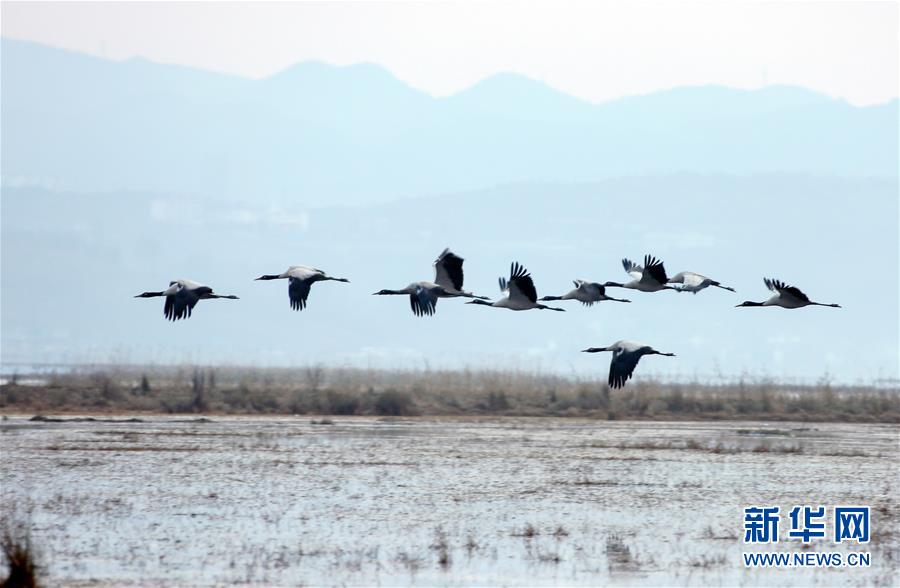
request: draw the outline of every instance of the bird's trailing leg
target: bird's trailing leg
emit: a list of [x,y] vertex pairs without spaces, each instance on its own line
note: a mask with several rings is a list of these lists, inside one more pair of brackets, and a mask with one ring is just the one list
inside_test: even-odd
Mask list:
[[631,300],[625,299],[620,299],[611,297],[607,297],[606,299],[612,301],[616,301],[620,302],[629,303],[631,302]]

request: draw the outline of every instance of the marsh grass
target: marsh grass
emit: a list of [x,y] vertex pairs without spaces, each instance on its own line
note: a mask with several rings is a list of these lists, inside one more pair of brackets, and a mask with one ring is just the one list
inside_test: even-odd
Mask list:
[[721,566],[726,563],[726,556],[723,554],[710,555],[704,554],[703,555],[694,557],[688,561],[688,566],[696,568],[709,568]]
[[520,531],[514,531],[510,536],[516,537],[520,537],[526,539],[532,539],[537,536],[540,535],[540,531],[535,527],[529,523]]
[[0,584],[3,588],[34,588],[39,586],[37,575],[38,567],[35,560],[35,556],[29,533],[21,528],[13,529],[7,527],[0,538],[0,550],[3,554],[5,562],[8,568],[7,578]]
[[612,534],[607,537],[605,549],[610,568],[615,569],[631,568],[635,566],[634,558],[630,548],[621,536],[616,534]]
[[468,555],[471,558],[475,552],[479,550],[481,546],[479,544],[475,539],[473,535],[470,534],[467,539],[466,543],[464,545]]
[[[556,416],[607,419],[829,421],[900,423],[900,391],[896,387],[780,384],[767,379],[749,380],[744,378],[728,383],[668,383],[644,379],[632,382],[623,390],[610,390],[602,380],[511,370],[374,370],[324,367],[282,368],[106,366],[81,368],[49,376],[39,385],[23,385],[10,378],[0,389],[0,411],[45,413],[88,412],[110,413],[125,412],[191,414],[253,414],[423,416]],[[746,429],[738,433],[746,436],[779,434],[775,431]]]
[[449,568],[451,564],[451,557],[447,534],[442,528],[439,527],[435,529],[434,539],[429,548],[437,552],[437,562],[440,567],[445,570]]
[[568,537],[570,533],[561,525],[558,525],[552,534],[552,535],[558,539],[563,539],[564,537]]
[[[704,444],[694,439],[683,441],[678,440],[610,443],[602,442],[593,442],[582,446],[593,449],[612,449],[624,451],[697,451],[729,455],[747,453],[804,454],[804,447],[798,443],[790,444],[780,443],[773,443],[768,440],[763,440],[753,445],[737,444],[727,444],[719,441],[714,444]],[[600,481],[591,481],[583,478],[571,483],[577,485],[616,485],[616,482]],[[821,453],[817,455],[838,455],[842,457],[855,456],[863,457],[869,455],[861,451],[841,452]]]

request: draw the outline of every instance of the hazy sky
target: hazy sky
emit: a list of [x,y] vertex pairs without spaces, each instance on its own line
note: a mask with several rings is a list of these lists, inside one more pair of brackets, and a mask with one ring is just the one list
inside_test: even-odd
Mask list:
[[261,78],[299,61],[314,59],[336,64],[371,62],[381,64],[407,83],[438,96],[454,93],[498,71],[518,72],[590,101],[600,101],[682,85],[719,84],[748,89],[770,84],[800,85],[861,105],[881,102],[898,96],[898,2],[659,2],[528,2],[197,3],[2,3],[2,35],[119,59],[138,55],[154,60]]

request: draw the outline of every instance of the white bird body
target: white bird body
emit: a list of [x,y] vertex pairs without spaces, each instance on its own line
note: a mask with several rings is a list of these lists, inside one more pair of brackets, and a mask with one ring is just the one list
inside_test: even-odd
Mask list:
[[299,265],[294,266],[290,266],[287,271],[280,275],[284,278],[288,278],[292,277],[298,279],[307,279],[315,275],[325,276],[325,272],[311,267]]
[[780,280],[774,279],[764,278],[764,282],[768,289],[776,293],[764,302],[758,302],[746,301],[736,306],[738,307],[775,306],[788,309],[796,309],[811,305],[841,308],[839,304],[830,304],[814,302],[809,299],[807,295],[797,288],[793,286],[789,286]]
[[329,276],[323,271],[319,269],[301,265],[293,265],[280,274],[259,276],[256,280],[288,279],[288,286],[289,300],[291,308],[298,311],[305,308],[312,284],[319,281],[329,281],[350,282],[345,278],[337,278]]
[[515,261],[511,266],[509,279],[499,278],[500,289],[504,296],[493,302],[488,302],[480,299],[472,300],[467,304],[476,304],[519,311],[535,309],[548,309],[558,311],[564,311],[564,309],[546,306],[538,302],[536,290],[531,276],[525,268]]
[[164,316],[169,320],[173,321],[190,318],[193,309],[200,300],[213,299],[239,299],[233,295],[216,295],[211,288],[193,280],[185,279],[178,279],[170,282],[167,290],[155,292],[145,292],[136,296],[141,298],[158,297],[165,297],[164,310]]
[[674,354],[660,352],[645,344],[626,340],[620,340],[607,347],[599,348],[588,348],[582,352],[593,353],[611,351],[613,355],[610,364],[608,384],[611,388],[619,388],[625,385],[626,381],[630,379],[641,357],[648,355],[674,356]]
[[526,298],[518,294],[511,295],[507,289],[504,295],[491,305],[498,308],[505,308],[516,311],[528,310],[538,308],[538,305],[532,302]]
[[783,296],[780,294],[775,294],[761,304],[764,306],[776,306],[789,309],[793,309],[800,308],[807,305],[791,296]]
[[573,281],[576,288],[561,296],[546,296],[539,299],[542,301],[565,300],[576,300],[587,306],[592,306],[595,302],[608,301],[630,302],[630,300],[620,299],[607,296],[604,285],[596,282],[590,282],[586,280],[577,279]]
[[676,291],[676,287],[667,285],[668,279],[664,267],[663,262],[649,255],[645,255],[644,262],[644,266],[638,265],[626,258],[621,261],[626,272],[634,279],[627,283],[605,282],[604,287],[619,287],[638,290],[644,292],[655,292],[667,289]]
[[676,289],[681,292],[690,292],[695,294],[701,290],[711,286],[735,292],[733,288],[722,285],[717,281],[697,273],[688,271],[677,273],[668,280],[668,284],[683,284],[683,287]]

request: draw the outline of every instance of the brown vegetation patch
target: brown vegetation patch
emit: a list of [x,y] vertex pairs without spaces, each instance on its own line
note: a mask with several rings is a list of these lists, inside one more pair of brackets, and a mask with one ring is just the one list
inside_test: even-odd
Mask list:
[[[900,423],[900,390],[873,386],[787,385],[763,379],[726,384],[694,383],[665,383],[639,379],[621,390],[610,391],[604,381],[519,371],[425,370],[398,371],[313,367],[295,369],[222,367],[206,368],[111,366],[103,368],[85,368],[48,376],[44,385],[24,386],[12,381],[0,387],[0,412],[100,413],[352,415],[393,417],[475,415],[584,417],[596,419],[829,421]],[[738,435],[791,436],[791,432],[778,429],[739,429]],[[55,422],[49,416],[40,419]]]

